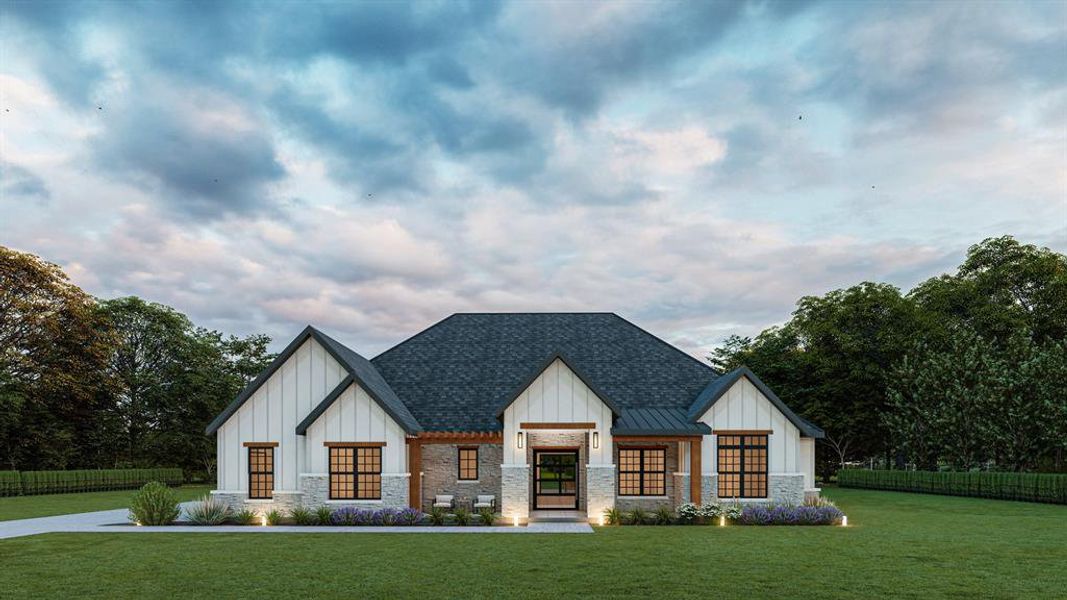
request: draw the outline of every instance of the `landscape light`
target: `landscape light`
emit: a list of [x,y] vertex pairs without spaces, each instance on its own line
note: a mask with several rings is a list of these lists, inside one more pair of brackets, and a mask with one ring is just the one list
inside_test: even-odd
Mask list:
[[[520,525],[520,519],[518,515],[514,515],[513,518],[513,525],[517,527]],[[521,437],[521,432],[520,435]]]
[[266,514],[261,514],[261,525],[263,526],[267,526],[268,524],[268,520]]
[[725,515],[720,515],[719,524],[720,528],[726,526],[726,519]]
[[848,518],[847,515],[843,515],[842,517],[841,526],[843,527],[847,526],[848,522]]

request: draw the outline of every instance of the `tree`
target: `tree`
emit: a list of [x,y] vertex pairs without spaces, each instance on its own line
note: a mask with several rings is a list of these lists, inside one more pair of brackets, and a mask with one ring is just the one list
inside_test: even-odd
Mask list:
[[0,427],[3,433],[0,461],[11,469],[60,468],[92,464],[97,448],[91,441],[98,438],[96,411],[112,385],[104,367],[116,341],[104,316],[92,298],[70,282],[59,267],[36,256],[0,246]]

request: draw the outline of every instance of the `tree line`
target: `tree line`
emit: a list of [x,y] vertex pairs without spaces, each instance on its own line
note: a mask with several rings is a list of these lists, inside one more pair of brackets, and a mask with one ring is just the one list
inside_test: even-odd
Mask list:
[[0,246],[0,469],[25,470],[99,468],[181,467],[189,478],[214,473],[215,441],[202,433],[210,420],[274,357],[266,351],[270,340],[266,335],[228,336],[193,324],[186,316],[167,306],[132,297],[98,300],[70,282],[61,268],[38,257]]
[[823,428],[827,435],[817,449],[817,466],[824,478],[848,462],[874,463],[887,468],[1038,470],[1064,471],[1067,437],[1067,256],[1004,236],[972,245],[957,272],[928,279],[906,293],[887,283],[864,282],[820,296],[803,296],[788,323],[767,329],[754,338],[731,336],[708,359],[722,370],[748,365],[798,412]]

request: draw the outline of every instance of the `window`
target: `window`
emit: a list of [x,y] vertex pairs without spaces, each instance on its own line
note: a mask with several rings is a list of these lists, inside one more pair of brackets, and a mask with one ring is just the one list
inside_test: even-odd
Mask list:
[[718,495],[722,498],[767,498],[768,460],[768,436],[764,434],[759,435],[727,434],[718,434]]
[[662,496],[666,494],[665,485],[666,477],[665,448],[619,448],[619,495],[634,496]]
[[458,479],[470,481],[478,479],[478,448],[458,448]]
[[381,499],[381,447],[329,447],[329,468],[330,484],[329,495],[330,499]]
[[251,446],[248,450],[249,499],[272,499],[274,484],[274,448]]

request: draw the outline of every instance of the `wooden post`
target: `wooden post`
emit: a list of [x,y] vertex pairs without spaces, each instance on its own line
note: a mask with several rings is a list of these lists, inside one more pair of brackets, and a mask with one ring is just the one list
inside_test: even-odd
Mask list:
[[702,485],[702,465],[701,467],[702,454],[701,450],[702,444],[702,438],[697,437],[690,440],[690,501],[695,505],[700,506],[702,501],[701,497]]
[[409,469],[410,473],[409,484],[409,503],[410,507],[421,511],[421,441],[417,439],[411,439],[409,442]]

